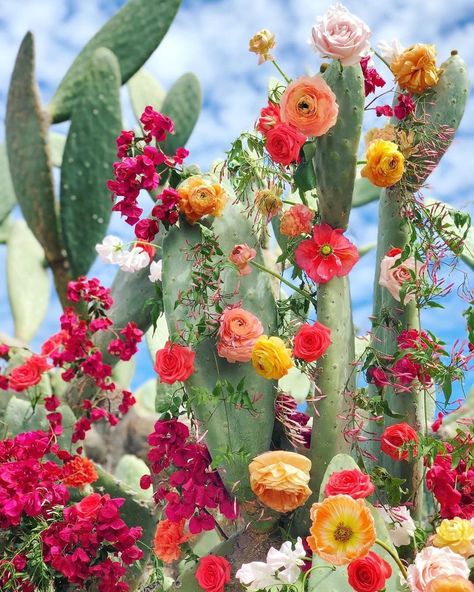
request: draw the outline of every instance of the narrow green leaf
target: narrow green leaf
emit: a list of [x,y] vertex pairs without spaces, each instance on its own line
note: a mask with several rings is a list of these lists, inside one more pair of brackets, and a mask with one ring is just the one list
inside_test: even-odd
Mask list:
[[48,307],[50,291],[50,281],[45,263],[44,251],[24,221],[19,219],[12,226],[7,243],[7,282],[9,299],[14,321],[15,331],[15,337],[27,343],[31,340],[36,333],[46,314]]
[[120,71],[117,59],[108,49],[100,48],[93,54],[83,81],[82,92],[74,104],[71,123],[65,147],[61,172],[61,223],[66,248],[70,262],[73,276],[79,276],[87,273],[96,256],[95,246],[105,235],[111,214],[110,192],[105,184],[112,175],[112,164],[116,158],[115,139],[121,130],[120,89]]
[[75,97],[81,93],[83,80],[87,73],[89,60],[97,48],[104,47],[110,49],[117,57],[120,67],[122,83],[126,82],[144,63],[160,43],[168,30],[180,6],[180,0],[129,0],[98,32],[86,45],[76,58],[61,82],[49,106],[49,110],[55,123],[68,119],[72,111]]

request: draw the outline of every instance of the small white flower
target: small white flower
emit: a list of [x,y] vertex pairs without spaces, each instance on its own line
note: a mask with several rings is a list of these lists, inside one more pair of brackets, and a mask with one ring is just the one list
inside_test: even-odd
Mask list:
[[95,249],[99,256],[102,262],[106,263],[115,264],[119,263],[122,257],[124,248],[124,244],[121,239],[117,237],[112,235],[108,235],[103,239],[102,243],[96,245]]
[[278,590],[282,588],[283,584],[275,578],[273,568],[266,563],[262,562],[250,562],[252,563],[243,564],[240,569],[236,573],[236,577],[243,585],[247,586],[247,590],[250,592],[261,590],[269,587],[273,587],[272,590]]
[[134,247],[129,251],[124,252],[118,261],[121,271],[133,273],[148,266],[150,259],[148,253],[139,247]]
[[158,261],[152,261],[149,268],[150,272],[149,276],[148,277],[151,282],[154,283],[162,280],[162,261],[160,260]]
[[278,572],[276,576],[280,581],[286,584],[292,584],[296,582],[301,572],[300,568],[304,563],[304,559],[306,555],[301,539],[299,536],[293,550],[291,542],[287,541],[283,543],[279,550],[271,547],[267,555],[267,564],[275,571],[284,568],[283,570]]
[[381,41],[378,45],[379,50],[381,55],[387,63],[391,64],[404,50],[400,43],[398,39],[394,38],[391,42]]
[[416,530],[416,526],[406,506],[402,506],[390,508],[388,512],[384,506],[376,506],[376,508],[387,525],[390,537],[393,544],[398,547],[410,544],[411,537],[413,537]]

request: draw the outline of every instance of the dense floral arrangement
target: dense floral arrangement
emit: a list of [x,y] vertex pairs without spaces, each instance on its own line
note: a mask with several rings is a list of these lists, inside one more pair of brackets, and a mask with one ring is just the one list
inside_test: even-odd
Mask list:
[[[154,358],[154,370],[169,395],[158,404],[160,416],[148,438],[150,472],[139,480],[143,490],[151,488],[158,521],[153,541],[139,541],[143,530],[121,512],[125,500],[107,494],[98,471],[79,446],[94,422],[116,425],[136,402],[132,392],[118,389],[112,378],[112,359],[131,360],[144,334],[135,321],[116,327],[110,291],[93,278],[80,277],[68,284],[69,306],[60,317],[60,331],[45,342],[38,354],[0,345],[0,389],[15,391],[35,409],[43,405],[48,428],[19,434],[0,442],[0,528],[3,541],[0,574],[3,590],[91,589],[128,591],[127,569],[153,548],[154,562],[147,584],[162,590],[165,575],[180,579],[181,590],[351,591],[473,592],[470,574],[474,552],[474,514],[473,421],[466,417],[447,430],[474,353],[473,298],[466,279],[452,283],[470,226],[469,216],[424,200],[420,191],[448,147],[462,114],[463,67],[455,53],[439,68],[434,46],[417,44],[405,49],[395,42],[373,51],[369,26],[337,3],[311,28],[311,46],[325,60],[319,74],[290,79],[274,59],[275,35],[263,29],[250,40],[250,51],[276,66],[280,79],[273,83],[253,129],[236,138],[225,158],[205,174],[183,163],[189,154],[183,147],[168,155],[163,146],[175,127],[173,120],[148,105],[141,116],[141,131],[121,131],[113,177],[108,183],[116,210],[135,231],[130,244],[109,235],[95,248],[101,260],[134,275],[144,269],[156,295],[144,304],[154,324],[164,314],[169,334]],[[363,256],[346,231],[355,186],[381,190],[379,238],[372,329],[356,356],[348,277]],[[466,303],[467,334],[461,334],[452,351],[419,322],[422,309],[443,307],[441,299],[456,288]],[[73,426],[64,426],[63,400],[41,388],[46,375],[57,373],[73,390],[85,378],[89,386],[75,398]],[[358,156],[362,121],[367,110],[390,121],[366,134],[363,155]],[[211,552],[195,553],[194,544],[208,531],[216,532],[220,542]],[[154,204],[147,216],[137,201],[141,190],[149,191]],[[391,89],[375,66],[376,57],[394,75]],[[278,257],[271,257],[271,241],[278,243]]]

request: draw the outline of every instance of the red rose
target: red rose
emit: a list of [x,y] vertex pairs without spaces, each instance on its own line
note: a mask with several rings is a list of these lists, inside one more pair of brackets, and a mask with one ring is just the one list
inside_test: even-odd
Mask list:
[[374,494],[375,488],[368,475],[363,473],[358,469],[353,469],[351,470],[344,470],[332,473],[325,487],[325,495],[330,496],[340,494],[345,494],[350,496],[354,499],[362,499]]
[[325,353],[331,342],[330,336],[332,331],[327,327],[316,321],[314,325],[306,324],[302,325],[294,339],[294,344],[293,355],[308,362],[313,362],[321,357]]
[[[385,429],[381,437],[381,450],[390,457],[395,460],[408,460],[409,456],[409,450],[401,450],[401,447],[411,442],[418,443],[419,439],[415,430],[405,422],[390,426]],[[417,456],[417,448],[416,445],[413,449],[413,456]]]
[[267,132],[266,150],[274,162],[285,165],[288,165],[299,160],[300,151],[307,138],[294,127],[285,123],[278,123]]
[[21,365],[14,368],[8,376],[10,388],[18,392],[20,392],[39,383],[43,373],[51,367],[45,357],[34,355],[29,358]]
[[378,592],[385,589],[386,579],[390,578],[392,574],[392,568],[385,560],[370,550],[367,555],[350,563],[347,568],[349,585],[357,592]]
[[200,587],[207,592],[223,592],[225,585],[230,582],[230,572],[231,570],[229,562],[223,557],[212,555],[208,555],[200,559],[198,568],[196,572],[196,579]]
[[378,387],[383,387],[389,385],[390,383],[385,372],[382,368],[373,366],[369,368],[367,373],[368,377],[368,381],[372,383]]
[[52,353],[57,351],[67,340],[68,336],[67,332],[63,330],[53,335],[47,340],[43,344],[41,348],[41,356],[49,357]]
[[74,505],[77,515],[81,518],[86,519],[95,517],[102,505],[102,497],[99,493],[95,493],[85,497],[78,503]]
[[176,344],[172,344],[168,341],[163,349],[157,351],[155,359],[155,364],[154,368],[160,378],[160,382],[171,384],[177,381],[185,381],[194,371],[194,367],[195,353],[189,348]]

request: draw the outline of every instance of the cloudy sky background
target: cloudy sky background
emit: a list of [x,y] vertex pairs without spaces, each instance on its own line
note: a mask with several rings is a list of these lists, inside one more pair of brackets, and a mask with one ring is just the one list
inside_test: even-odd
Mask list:
[[[189,161],[198,163],[205,171],[214,159],[222,157],[233,139],[244,129],[249,128],[265,103],[268,77],[275,74],[270,63],[257,67],[255,56],[247,51],[248,40],[255,31],[264,27],[276,32],[278,46],[275,54],[280,64],[290,77],[318,72],[320,60],[307,44],[315,17],[324,13],[330,0],[183,0],[182,7],[167,36],[146,66],[167,89],[183,73],[193,71],[201,81],[204,98],[203,110],[188,147],[191,152]],[[0,0],[0,54],[3,60],[0,75],[0,113],[4,116],[9,80],[18,48],[26,31],[31,30],[35,36],[37,59],[37,73],[43,101],[47,103],[76,54],[105,21],[124,4],[123,0],[21,0]],[[396,37],[406,46],[416,42],[436,43],[441,63],[455,47],[474,73],[474,3],[470,0],[431,1],[407,0],[392,2],[346,0],[345,5],[368,23],[373,32],[373,44]],[[454,143],[431,179],[426,194],[472,212],[474,201],[474,102],[471,95],[463,122]],[[365,256],[351,274],[356,323],[361,332],[368,330],[374,267],[374,253]],[[466,304],[454,295],[445,301],[449,311],[435,310],[425,315],[426,326],[450,344],[465,333],[461,313]],[[359,246],[375,241],[377,204],[352,210],[350,236]],[[5,247],[0,245],[0,330],[12,335],[13,331],[6,290]],[[54,299],[32,346],[37,346],[56,329],[60,307]],[[139,357],[135,386],[151,375],[151,365],[145,351]],[[91,272],[110,284],[116,270],[95,264]],[[114,214],[111,229],[126,238],[132,234]],[[123,92],[126,129],[134,125],[125,90]],[[373,117],[367,117],[366,128],[376,124]]]

